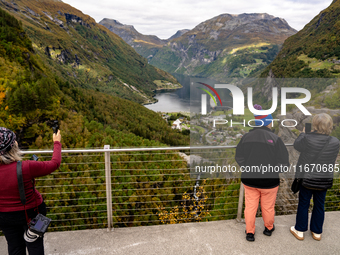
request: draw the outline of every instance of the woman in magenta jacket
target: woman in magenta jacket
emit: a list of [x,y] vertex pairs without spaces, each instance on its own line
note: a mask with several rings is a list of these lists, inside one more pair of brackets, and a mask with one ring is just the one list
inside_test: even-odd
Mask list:
[[[24,207],[21,202],[19,193],[16,168],[17,161],[21,161],[21,154],[16,139],[16,135],[10,130],[0,126],[0,228],[5,236],[8,246],[8,251],[9,255],[16,254],[26,254],[26,246],[30,254],[39,255],[44,254],[43,237],[30,242],[25,241],[24,235],[28,228]],[[51,161],[40,162],[27,160],[22,162],[22,170],[26,200],[26,210],[29,220],[34,218],[38,212],[46,216],[46,206],[40,193],[35,189],[33,189],[33,184],[32,180],[37,177],[45,176],[56,170],[60,166],[61,160],[61,139],[60,130],[58,133],[53,135],[54,149]]]

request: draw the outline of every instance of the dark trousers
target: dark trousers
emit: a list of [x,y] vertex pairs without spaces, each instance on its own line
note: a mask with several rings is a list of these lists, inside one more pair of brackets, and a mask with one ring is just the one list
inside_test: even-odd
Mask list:
[[[30,255],[44,255],[43,238],[39,238],[35,241],[30,243],[25,241],[23,236],[25,232],[28,228],[26,220],[25,211],[16,211],[14,212],[0,212],[0,228],[5,236],[8,246],[8,251],[9,255],[26,255],[26,246]],[[37,214],[36,209],[28,209],[27,212],[29,218],[34,218]],[[46,206],[44,202],[39,206],[39,213],[46,215]]]
[[299,192],[299,200],[296,218],[296,222],[295,229],[303,232],[308,230],[308,211],[310,204],[311,197],[313,196],[313,202],[314,202],[311,219],[310,224],[310,230],[317,234],[321,234],[325,215],[325,211],[324,207],[326,194],[327,190],[316,190],[308,189],[302,186]]

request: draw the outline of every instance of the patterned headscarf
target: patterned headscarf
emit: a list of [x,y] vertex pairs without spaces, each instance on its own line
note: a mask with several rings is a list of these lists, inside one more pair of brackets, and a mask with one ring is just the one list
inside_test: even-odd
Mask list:
[[10,130],[3,127],[0,127],[0,155],[2,155],[7,151],[8,151],[12,148],[15,143],[16,139],[16,137],[15,133]]

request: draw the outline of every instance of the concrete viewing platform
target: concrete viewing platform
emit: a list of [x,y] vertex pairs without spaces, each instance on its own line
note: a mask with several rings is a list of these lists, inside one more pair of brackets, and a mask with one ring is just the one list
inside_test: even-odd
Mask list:
[[[264,229],[262,218],[257,218],[256,223],[256,227],[255,242],[249,242],[245,240],[245,224],[236,222],[236,220],[230,220],[209,222],[150,226],[113,229],[110,233],[105,229],[75,231],[55,232],[45,234],[45,255],[101,255],[122,254],[126,255],[131,254],[186,254],[226,254],[237,255],[266,254],[270,255],[279,254],[306,254],[310,255],[315,254],[319,255],[324,254],[340,254],[340,212],[327,212],[321,241],[317,241],[312,238],[310,231],[305,232],[305,239],[302,241],[297,240],[289,231],[290,226],[294,225],[295,221],[295,215],[279,216],[275,216],[275,230],[270,238],[262,233]],[[4,236],[0,237],[0,255],[7,255],[7,244]]]

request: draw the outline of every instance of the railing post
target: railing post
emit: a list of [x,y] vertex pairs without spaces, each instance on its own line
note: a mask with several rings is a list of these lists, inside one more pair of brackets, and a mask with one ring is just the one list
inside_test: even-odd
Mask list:
[[[105,172],[106,186],[106,190],[107,210],[107,215],[108,227],[108,231],[112,231],[111,230],[113,226],[112,217],[112,198],[111,179],[111,168],[110,157],[110,153],[109,151],[104,153],[105,155]],[[110,145],[106,145],[105,144],[104,149],[110,149]]]
[[237,217],[237,221],[239,222],[243,222],[242,217],[243,204],[244,192],[244,186],[242,182],[241,182],[240,186],[239,197],[238,208]]

